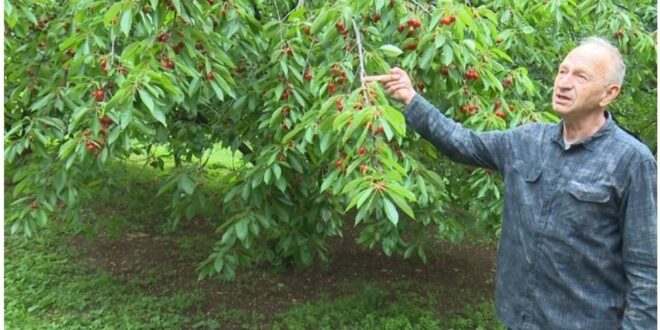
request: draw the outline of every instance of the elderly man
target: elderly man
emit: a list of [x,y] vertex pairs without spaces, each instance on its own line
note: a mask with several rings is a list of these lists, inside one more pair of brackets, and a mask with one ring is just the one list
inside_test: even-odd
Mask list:
[[496,289],[496,305],[498,316],[509,328],[520,329],[656,329],[656,163],[648,148],[617,126],[605,108],[619,95],[626,67],[618,50],[605,40],[593,37],[585,40],[568,54],[560,65],[555,79],[552,100],[553,109],[562,119],[559,124],[530,124],[506,131],[475,133],[450,120],[414,91],[408,75],[397,67],[386,75],[367,77],[368,81],[380,81],[392,97],[406,104],[406,122],[451,159],[459,162],[499,170],[505,181],[504,214],[497,258]]

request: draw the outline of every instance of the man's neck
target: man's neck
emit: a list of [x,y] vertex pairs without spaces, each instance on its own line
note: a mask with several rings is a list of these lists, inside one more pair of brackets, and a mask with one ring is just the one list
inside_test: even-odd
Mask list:
[[606,122],[606,117],[602,111],[596,111],[584,116],[573,118],[564,118],[563,123],[563,134],[564,142],[568,145],[582,141],[590,137],[598,131]]

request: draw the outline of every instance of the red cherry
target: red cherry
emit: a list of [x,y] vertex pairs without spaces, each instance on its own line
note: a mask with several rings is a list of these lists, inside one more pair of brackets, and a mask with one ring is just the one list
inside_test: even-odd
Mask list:
[[624,35],[624,33],[622,29],[619,30],[614,33],[614,37],[617,39],[621,39]]
[[365,156],[367,153],[367,149],[364,147],[360,147],[358,151],[358,155],[361,156]]
[[417,43],[413,42],[414,43],[407,44],[404,48],[404,49],[409,50],[415,50],[417,47]]
[[408,26],[416,29],[417,28],[421,27],[421,22],[417,19],[412,18],[408,20],[407,23]]
[[94,97],[97,102],[102,102],[105,98],[105,93],[103,89],[100,88],[92,92],[93,97]]
[[344,34],[348,31],[346,31],[346,27],[343,21],[337,21],[335,25],[338,32],[342,34]]
[[405,29],[405,25],[402,24],[398,26],[398,30],[399,32],[403,32]]
[[449,68],[447,66],[443,66],[440,71],[442,75],[447,76],[449,75]]
[[182,51],[185,46],[183,42],[179,42],[178,44],[173,47],[174,52],[177,54],[178,54]]
[[344,102],[343,98],[339,98],[337,99],[336,99],[335,103],[337,111],[339,112],[343,111],[344,107]]
[[167,32],[162,32],[164,33],[159,34],[157,38],[158,42],[165,43],[169,40],[170,36],[171,35]]
[[336,91],[336,85],[332,82],[331,81],[328,85],[328,93],[331,95],[335,93]]
[[88,152],[93,153],[96,151],[97,147],[95,143],[90,140],[89,139],[86,143],[85,141],[85,147]]
[[304,80],[308,81],[312,80],[313,76],[312,77],[312,72],[310,68],[308,68],[305,72],[303,77],[304,79]]
[[507,76],[502,82],[503,87],[508,88],[512,86],[513,84],[513,78],[511,76]]
[[175,66],[174,62],[170,59],[166,57],[165,57],[161,59],[161,66],[165,69],[170,70],[174,68]]
[[100,120],[102,127],[106,128],[113,124],[114,122],[109,116],[105,115],[100,119]]
[[450,25],[454,23],[456,19],[455,16],[446,16],[441,19],[441,24],[446,25]]
[[495,115],[503,119],[506,119],[506,114],[505,112],[501,110],[497,110],[496,112],[495,110]]
[[477,71],[475,69],[471,68],[467,70],[465,74],[465,78],[468,80],[475,80],[479,79],[479,75]]
[[102,57],[99,61],[99,65],[102,72],[103,71],[105,74],[108,70],[108,66],[107,68],[108,62],[107,64],[107,59],[106,57]]
[[360,169],[360,173],[363,175],[367,173],[369,169],[369,166],[365,164],[361,164],[359,168]]

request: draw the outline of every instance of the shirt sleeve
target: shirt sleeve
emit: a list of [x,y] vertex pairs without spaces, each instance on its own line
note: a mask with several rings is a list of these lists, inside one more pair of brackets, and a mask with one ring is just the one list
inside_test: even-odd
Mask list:
[[509,140],[507,131],[495,131],[478,133],[466,128],[445,116],[436,108],[421,96],[417,94],[407,106],[405,115],[407,124],[412,127],[424,138],[431,142],[435,147],[452,160],[469,165],[484,167],[501,171],[503,165],[506,146]]
[[639,329],[656,329],[657,320],[656,311],[656,278],[657,274],[656,243],[656,200],[657,196],[656,179],[657,172],[655,160],[647,160],[639,163],[631,169],[628,190],[624,193],[623,208],[623,263],[628,285],[624,315],[622,328],[626,330]]

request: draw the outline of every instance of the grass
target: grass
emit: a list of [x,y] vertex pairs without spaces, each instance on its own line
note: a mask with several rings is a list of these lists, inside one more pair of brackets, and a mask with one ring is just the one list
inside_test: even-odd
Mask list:
[[[161,275],[172,270],[172,265],[162,265],[146,270],[140,280],[127,280],[119,278],[86,262],[86,256],[75,251],[69,243],[73,234],[80,231],[80,226],[54,223],[51,227],[32,239],[5,235],[5,325],[7,329],[220,329],[260,329],[265,326],[274,329],[500,329],[501,325],[496,319],[492,302],[487,300],[481,303],[467,306],[460,312],[440,315],[436,306],[443,298],[443,294],[430,292],[425,297],[410,292],[404,284],[388,288],[380,287],[374,283],[350,282],[352,294],[333,299],[326,296],[314,300],[298,302],[287,309],[268,317],[255,311],[220,305],[209,313],[205,312],[206,296],[196,288],[164,290],[156,294],[145,289],[143,284],[168,286],[161,281]],[[128,233],[144,232],[165,235],[159,226],[169,214],[161,205],[169,205],[168,196],[156,196],[163,172],[142,166],[140,159],[135,158],[123,163],[112,164],[86,203],[84,233],[91,238],[102,232],[114,239]],[[180,254],[189,258],[203,258],[213,243],[201,236],[172,234]],[[218,149],[211,157],[211,166],[221,173],[234,164],[240,166],[240,159],[224,149]],[[210,191],[221,188],[222,179],[205,186]]]
[[16,237],[6,238],[5,255],[5,326],[9,329],[82,329],[173,329],[182,327],[188,318],[181,311],[190,307],[198,301],[198,296],[191,292],[180,292],[164,297],[156,297],[145,294],[137,286],[121,282],[98,270],[87,267],[73,259],[63,243],[63,237],[50,232],[47,237],[28,240]]

